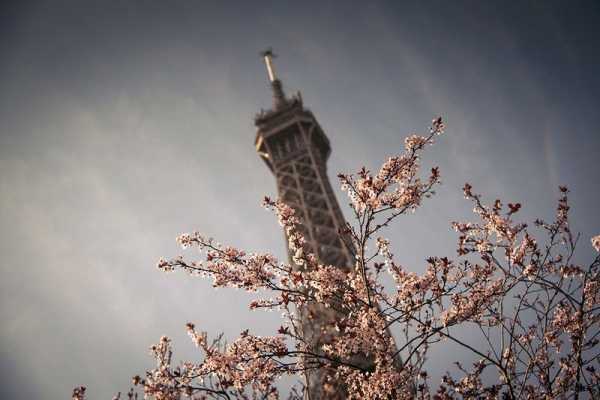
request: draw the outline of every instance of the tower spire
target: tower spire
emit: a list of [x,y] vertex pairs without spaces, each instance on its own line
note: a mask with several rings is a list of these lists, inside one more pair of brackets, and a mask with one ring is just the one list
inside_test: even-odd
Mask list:
[[261,52],[267,71],[268,76],[271,86],[273,94],[273,105],[275,110],[278,110],[284,107],[288,102],[283,91],[282,84],[280,80],[276,76],[274,67],[273,63],[273,59],[276,58],[276,54],[274,54],[271,48],[269,48],[262,52]]
[[276,58],[276,54],[274,54],[271,48],[267,49],[261,53],[261,55],[264,59],[264,61],[266,66],[268,75],[270,82],[272,82],[276,80],[275,70],[274,69],[273,62],[273,58]]

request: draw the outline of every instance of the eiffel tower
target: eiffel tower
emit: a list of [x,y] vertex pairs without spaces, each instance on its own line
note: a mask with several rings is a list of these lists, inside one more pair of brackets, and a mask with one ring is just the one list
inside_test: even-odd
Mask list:
[[[279,198],[295,209],[297,215],[302,222],[301,230],[307,242],[306,249],[316,255],[319,263],[337,266],[341,268],[350,268],[353,258],[349,249],[340,238],[339,232],[346,224],[327,175],[327,160],[331,152],[331,147],[328,139],[312,112],[304,107],[300,92],[288,98],[283,90],[281,81],[276,76],[273,64],[274,54],[270,49],[262,53],[264,59],[273,96],[272,109],[262,111],[254,118],[257,129],[255,144],[257,152],[272,172],[276,179]],[[318,352],[332,326],[333,312],[317,306],[299,310],[300,314],[303,338]],[[324,393],[323,389],[327,380],[326,373],[321,370],[307,372],[307,397],[312,400],[323,398],[345,398],[345,390],[333,384],[334,396]]]

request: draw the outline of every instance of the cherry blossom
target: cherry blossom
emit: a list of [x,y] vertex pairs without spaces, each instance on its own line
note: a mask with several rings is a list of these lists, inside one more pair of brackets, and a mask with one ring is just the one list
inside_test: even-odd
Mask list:
[[600,252],[600,235],[598,235],[593,237],[592,237],[591,241],[592,245],[597,252]]
[[[197,361],[172,362],[172,341],[165,336],[149,349],[157,364],[142,376],[134,376],[129,398],[140,392],[147,398],[279,399],[276,381],[283,376],[296,376],[300,381],[312,371],[325,371],[324,394],[327,398],[370,399],[525,399],[600,398],[600,255],[585,265],[575,255],[579,236],[572,232],[569,217],[568,189],[561,186],[554,221],[535,220],[532,225],[518,220],[521,203],[485,200],[468,182],[463,188],[464,196],[473,206],[474,220],[451,223],[458,236],[456,257],[429,257],[420,274],[396,260],[391,242],[382,235],[398,217],[418,210],[440,182],[440,170],[434,166],[425,177],[421,172],[421,155],[446,128],[441,118],[435,118],[427,134],[408,136],[403,153],[387,159],[375,173],[363,168],[354,174],[339,174],[339,180],[350,201],[355,220],[339,233],[355,258],[351,265],[323,265],[306,244],[300,220],[293,208],[281,201],[264,198],[262,206],[274,212],[287,237],[291,262],[281,262],[268,252],[250,252],[219,243],[197,232],[183,234],[176,240],[181,247],[201,250],[201,259],[189,260],[181,256],[157,262],[158,268],[167,272],[178,270],[212,280],[213,286],[240,288],[253,294],[249,309],[273,309],[282,313],[282,324],[271,336],[259,337],[246,330],[228,344],[219,336],[212,340],[190,322],[185,327],[200,356]],[[454,363],[440,382],[430,382],[427,358],[432,348],[450,343],[473,357],[470,365]],[[317,313],[328,322],[321,332],[313,332],[309,321]],[[301,382],[289,398],[302,398],[305,387]],[[73,400],[85,398],[85,387],[73,389]],[[600,235],[591,239],[593,247],[600,252]],[[463,334],[467,329],[480,340],[470,340]],[[317,346],[311,335],[318,335]]]

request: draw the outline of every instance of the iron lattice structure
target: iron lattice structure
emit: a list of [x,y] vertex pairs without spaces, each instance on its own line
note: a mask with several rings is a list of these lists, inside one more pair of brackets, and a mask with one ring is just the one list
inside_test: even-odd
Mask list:
[[[349,248],[341,239],[340,231],[346,224],[327,175],[327,160],[331,151],[330,143],[312,112],[304,108],[300,93],[288,99],[284,94],[281,83],[275,76],[271,62],[272,52],[264,53],[273,92],[273,109],[260,112],[255,119],[257,130],[255,143],[257,152],[275,176],[279,198],[295,209],[297,215],[302,222],[301,229],[307,242],[306,249],[316,255],[319,263],[337,266],[341,268],[350,268],[353,257]],[[317,352],[333,333],[332,327],[337,315],[332,310],[314,305],[310,305],[299,311],[303,338]],[[319,399],[325,397],[323,390],[327,380],[326,373],[322,369],[306,373],[308,390],[306,395],[311,399]],[[327,398],[345,398],[345,390],[331,381],[328,386],[334,391],[327,394]]]
[[309,250],[316,254],[321,263],[344,266],[350,261],[350,253],[340,239],[339,232],[346,224],[327,176],[326,162],[330,152],[329,142],[312,113],[304,108],[299,98],[295,98],[286,109],[268,113],[256,119],[258,130],[256,141],[256,149],[276,177],[279,197],[287,204],[293,207],[302,222],[301,228],[308,243]]

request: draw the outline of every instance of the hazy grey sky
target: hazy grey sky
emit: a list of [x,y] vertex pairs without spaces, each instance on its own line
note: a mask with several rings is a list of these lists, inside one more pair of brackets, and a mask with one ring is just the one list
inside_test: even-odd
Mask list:
[[[389,232],[399,261],[410,268],[421,271],[426,255],[453,255],[456,238],[448,222],[469,217],[470,209],[459,188],[468,180],[487,197],[524,202],[523,218],[550,217],[554,212],[557,184],[568,184],[572,191],[574,229],[582,232],[581,258],[591,257],[590,235],[600,233],[599,180],[600,33],[597,26],[600,10],[598,2],[371,2],[358,8],[347,2],[109,2],[18,2],[2,4],[0,18],[0,398],[67,399],[73,386],[85,383],[93,399],[102,399],[129,387],[129,377],[153,365],[146,349],[163,334],[174,337],[178,360],[195,355],[183,328],[187,320],[212,333],[223,331],[231,338],[247,327],[260,334],[272,334],[278,315],[246,310],[247,296],[237,291],[211,289],[209,282],[179,274],[165,275],[154,267],[159,257],[180,254],[174,240],[179,233],[197,229],[238,247],[272,251],[284,258],[283,235],[273,216],[258,207],[262,195],[275,193],[274,179],[254,151],[253,113],[271,104],[266,75],[257,52],[270,45],[281,55],[275,63],[287,91],[302,90],[305,104],[314,111],[333,145],[329,176],[365,165],[374,168],[388,156],[401,151],[405,135],[425,128],[435,114],[445,116],[449,128],[424,161],[440,166],[444,183],[436,197]],[[431,367],[443,372],[446,357],[439,352]]]

